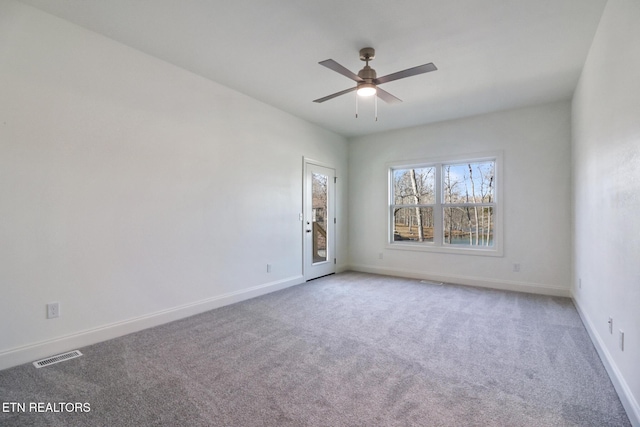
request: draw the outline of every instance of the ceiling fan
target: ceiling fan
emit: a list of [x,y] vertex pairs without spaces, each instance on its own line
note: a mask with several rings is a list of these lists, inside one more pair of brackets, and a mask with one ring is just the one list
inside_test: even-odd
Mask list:
[[437,70],[436,66],[432,63],[425,64],[383,76],[378,78],[375,70],[369,66],[369,62],[375,58],[375,50],[370,47],[359,50],[360,59],[366,62],[365,67],[359,71],[357,75],[335,61],[330,59],[319,62],[319,64],[339,73],[356,82],[357,86],[315,100],[312,102],[321,103],[350,92],[355,91],[361,96],[369,96],[376,95],[381,99],[390,104],[403,102],[400,99],[378,87],[381,84],[404,78]]

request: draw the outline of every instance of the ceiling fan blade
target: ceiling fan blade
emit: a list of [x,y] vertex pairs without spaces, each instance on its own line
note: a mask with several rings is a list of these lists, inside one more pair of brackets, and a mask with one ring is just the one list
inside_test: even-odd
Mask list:
[[357,82],[362,82],[363,79],[335,61],[331,59],[329,59],[319,62],[319,64],[324,66],[345,76]]
[[425,64],[415,67],[383,76],[374,80],[374,83],[381,84],[400,79],[416,75],[433,71],[437,70],[436,66],[432,63]]
[[334,98],[342,95],[356,90],[356,86],[348,89],[332,94],[325,97],[314,100],[313,102],[320,103],[321,103]]
[[381,99],[387,103],[392,104],[397,104],[402,102],[403,101],[388,92],[381,89],[381,88],[377,87],[376,90],[376,95]]

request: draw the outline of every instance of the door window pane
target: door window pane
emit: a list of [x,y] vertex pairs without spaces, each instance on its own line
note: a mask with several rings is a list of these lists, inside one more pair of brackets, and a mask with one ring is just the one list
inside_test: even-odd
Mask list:
[[328,176],[317,173],[312,173],[312,216],[313,262],[315,263],[327,261],[327,217],[328,207],[327,203],[328,197]]

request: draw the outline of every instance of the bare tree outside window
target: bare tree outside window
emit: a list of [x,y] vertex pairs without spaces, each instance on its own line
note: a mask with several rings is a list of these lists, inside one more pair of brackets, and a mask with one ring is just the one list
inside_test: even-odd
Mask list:
[[493,201],[495,166],[495,161],[482,162],[443,165],[443,175],[444,201],[443,205],[444,235],[443,243],[452,245],[485,246],[493,246],[493,208]]
[[393,213],[393,231],[394,241],[415,241],[420,242],[433,241],[433,204],[435,200],[435,167],[424,168],[398,169],[393,171],[395,209]]

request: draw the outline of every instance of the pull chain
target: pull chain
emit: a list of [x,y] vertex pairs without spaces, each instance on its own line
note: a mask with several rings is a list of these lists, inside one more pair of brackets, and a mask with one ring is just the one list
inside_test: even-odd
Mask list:
[[376,94],[374,94],[375,101],[374,99],[375,107],[375,120],[377,123],[378,119],[378,104],[377,100],[378,98]]
[[357,90],[356,92],[356,96],[355,94],[356,98],[355,97],[356,101],[356,105],[355,103],[356,106],[355,117],[358,118],[358,97],[359,97],[357,93]]

